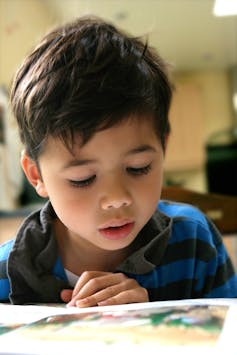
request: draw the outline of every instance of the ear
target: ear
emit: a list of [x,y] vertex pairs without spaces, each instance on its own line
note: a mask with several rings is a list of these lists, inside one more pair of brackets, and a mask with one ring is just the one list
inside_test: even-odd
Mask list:
[[48,197],[48,194],[40,172],[37,163],[28,156],[25,151],[23,151],[21,157],[21,165],[24,172],[27,178],[30,183],[35,189],[39,196],[43,197],[44,198]]

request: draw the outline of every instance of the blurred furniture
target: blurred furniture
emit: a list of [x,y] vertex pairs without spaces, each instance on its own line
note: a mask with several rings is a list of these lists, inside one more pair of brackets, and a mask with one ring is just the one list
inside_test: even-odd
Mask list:
[[193,191],[178,187],[168,186],[164,186],[162,192],[162,199],[170,200],[179,202],[188,203],[193,205],[197,207],[209,217],[215,224],[221,233],[224,239],[223,239],[229,254],[233,262],[234,266],[237,272],[237,196],[232,196],[219,194],[209,193],[202,193]]
[[237,197],[229,196],[220,194],[195,192],[195,191],[184,189],[185,188],[166,186],[168,187],[163,187],[162,194],[162,198],[165,199],[181,202],[188,203],[198,207],[202,211],[210,218],[212,219],[222,234],[237,233]]

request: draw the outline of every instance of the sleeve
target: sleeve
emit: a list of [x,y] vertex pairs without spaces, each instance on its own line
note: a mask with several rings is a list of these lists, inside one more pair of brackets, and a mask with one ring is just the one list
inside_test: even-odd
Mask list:
[[196,269],[195,274],[196,284],[195,286],[197,297],[210,298],[237,298],[237,277],[232,263],[225,247],[222,236],[214,224],[207,218],[207,228],[203,228],[201,232],[207,244],[204,249],[196,252],[200,255],[197,259]]
[[7,270],[8,258],[13,245],[14,240],[10,240],[0,246],[0,302],[5,301],[9,301],[10,287],[10,282],[8,276]]

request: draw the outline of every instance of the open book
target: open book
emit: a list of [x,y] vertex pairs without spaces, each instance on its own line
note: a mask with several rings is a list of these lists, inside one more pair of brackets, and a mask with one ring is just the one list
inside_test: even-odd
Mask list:
[[99,354],[115,354],[119,353],[128,354],[136,353],[136,355],[162,351],[162,354],[199,354],[219,354],[228,349],[228,354],[237,354],[237,349],[235,345],[237,334],[237,299],[197,299],[191,300],[156,302],[104,307],[95,307],[83,309],[62,307],[62,305],[32,305],[24,306],[0,305],[0,354],[50,355],[91,353],[95,351]]

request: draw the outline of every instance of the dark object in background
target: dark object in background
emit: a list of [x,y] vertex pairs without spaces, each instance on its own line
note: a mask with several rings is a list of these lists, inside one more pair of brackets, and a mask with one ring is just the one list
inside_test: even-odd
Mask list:
[[237,197],[221,194],[208,193],[200,192],[176,186],[163,186],[161,195],[162,199],[166,199],[190,204],[197,207],[209,217],[215,224],[218,228],[222,235],[228,237],[233,234],[233,238],[237,238]]
[[223,140],[224,135],[227,136],[227,131],[225,132],[221,132],[217,135],[213,136],[209,143],[206,146],[207,159],[206,162],[206,170],[208,190],[209,192],[214,193],[224,194],[228,195],[237,196],[237,139],[233,131],[229,131],[229,142]]
[[207,158],[206,163],[206,169],[208,189],[209,193],[216,193],[237,196],[237,64],[234,67],[230,68],[229,73],[232,107],[234,121],[233,126],[228,129],[217,132],[209,137],[206,147]]

